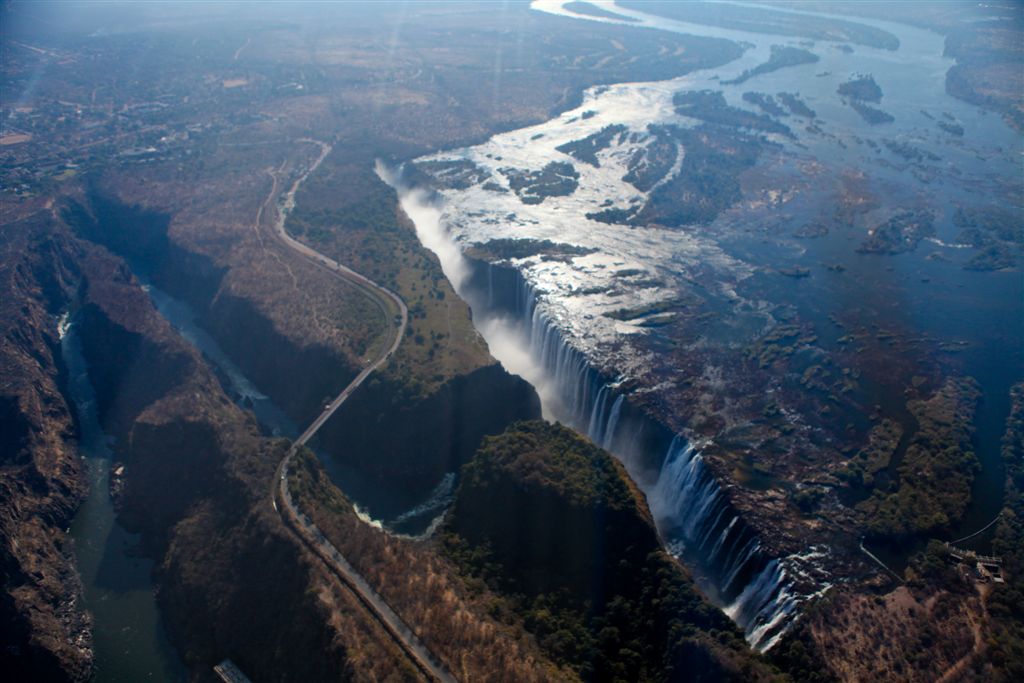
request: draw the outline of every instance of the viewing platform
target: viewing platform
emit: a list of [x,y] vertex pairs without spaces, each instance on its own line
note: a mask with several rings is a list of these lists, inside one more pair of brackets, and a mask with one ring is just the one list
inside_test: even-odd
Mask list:
[[945,546],[950,555],[959,560],[964,561],[974,561],[998,566],[1002,564],[1002,558],[995,556],[988,556],[979,554],[971,550],[958,548],[946,542]]
[[212,668],[224,683],[253,683],[230,659],[226,659]]
[[950,556],[960,562],[975,565],[976,580],[983,582],[1004,583],[1001,566],[1002,557],[981,555],[971,550],[959,548],[948,543],[943,543]]

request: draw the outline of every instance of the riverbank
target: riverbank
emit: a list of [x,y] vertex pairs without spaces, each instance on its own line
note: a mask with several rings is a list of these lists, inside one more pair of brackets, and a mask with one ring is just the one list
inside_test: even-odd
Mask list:
[[70,527],[78,570],[84,587],[84,607],[91,613],[94,662],[93,683],[113,683],[130,680],[144,680],[166,683],[185,680],[186,672],[182,662],[168,640],[157,604],[152,576],[155,562],[143,555],[139,534],[129,533],[118,523],[110,489],[113,454],[108,444],[110,438],[102,431],[96,411],[96,397],[88,378],[88,368],[73,321],[62,325],[61,352],[68,371],[68,390],[77,411],[79,431],[79,447],[86,464],[90,490]]

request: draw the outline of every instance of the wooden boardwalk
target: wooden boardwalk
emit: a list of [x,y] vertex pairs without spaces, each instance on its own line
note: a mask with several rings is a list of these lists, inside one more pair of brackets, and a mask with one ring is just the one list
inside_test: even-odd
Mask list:
[[945,546],[950,555],[959,560],[964,561],[979,562],[985,564],[989,564],[998,566],[1002,564],[1002,558],[997,556],[988,556],[979,554],[974,551],[966,549],[958,548],[946,542]]
[[230,659],[226,659],[212,668],[224,683],[253,683]]

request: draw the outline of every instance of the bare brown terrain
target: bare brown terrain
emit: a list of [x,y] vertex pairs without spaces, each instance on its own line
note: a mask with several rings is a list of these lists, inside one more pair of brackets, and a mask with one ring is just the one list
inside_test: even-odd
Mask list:
[[[580,22],[529,11],[526,2],[482,6],[438,2],[389,6],[350,4],[274,10],[261,20],[142,6],[133,32],[107,31],[117,20],[99,13],[52,35],[33,29],[0,44],[0,69],[6,87],[27,101],[2,101],[5,128],[0,143],[0,416],[3,420],[0,499],[3,581],[0,668],[48,680],[86,680],[91,666],[89,627],[65,533],[85,490],[55,332],[56,317],[69,310],[78,316],[104,423],[126,468],[118,518],[143,536],[165,625],[193,680],[210,680],[212,665],[229,656],[255,679],[402,681],[420,677],[357,598],[286,530],[270,505],[268,490],[287,443],[265,436],[251,414],[232,400],[208,364],[155,310],[139,283],[147,280],[188,304],[235,364],[294,421],[307,424],[385,345],[390,322],[364,294],[281,246],[270,228],[283,196],[328,144],[331,152],[301,186],[284,224],[290,235],[395,291],[410,307],[410,326],[397,353],[322,430],[314,447],[375,481],[424,495],[472,457],[482,438],[540,413],[533,389],[497,365],[433,254],[423,248],[392,190],[377,177],[374,166],[478,142],[500,131],[529,126],[577,104],[585,86],[671,78],[738,57],[741,48],[725,41]],[[912,512],[926,510],[929,530],[949,527],[936,511],[935,489],[956,484],[958,517],[971,479],[928,466],[911,469],[906,499],[841,505],[840,496],[865,497],[903,439],[924,455],[965,438],[970,389],[946,391],[942,378],[956,360],[911,365],[906,359],[938,343],[907,330],[853,324],[836,316],[845,345],[826,356],[812,325],[784,320],[751,346],[719,352],[673,345],[663,352],[688,379],[670,404],[641,405],[655,415],[675,415],[684,404],[698,436],[721,436],[705,455],[738,510],[749,514],[771,550],[796,551],[823,539],[852,549],[881,508],[880,534],[914,525]],[[1020,671],[1019,583],[986,594],[958,578],[911,566],[898,588],[864,556],[836,558],[847,585],[834,589],[773,658],[793,680],[955,680]],[[579,673],[553,659],[507,601],[483,581],[466,576],[435,542],[394,537],[366,523],[312,458],[299,470],[294,492],[319,526],[460,680],[577,680]],[[1015,29],[952,30],[958,14],[904,17],[946,32],[957,65],[947,76],[950,92],[1021,123],[1019,48]],[[737,176],[738,188],[770,205],[821,182],[826,189],[818,225],[763,225],[764,231],[877,230],[895,217],[858,169],[827,179],[820,167],[781,181],[769,162]],[[857,442],[846,413],[861,388],[879,377],[901,385],[896,407],[917,413],[926,428],[902,431],[874,422]],[[728,644],[731,672],[776,675],[729,630],[694,631],[692,657]],[[680,341],[694,340],[716,311],[695,306],[676,331]],[[1007,517],[999,532],[1004,554],[1020,540],[1019,517]],[[0,8],[0,21],[38,22],[34,7]],[[793,405],[810,417],[795,428],[787,418]],[[724,367],[738,369],[728,391],[722,390]],[[535,622],[565,618],[540,609]],[[689,592],[689,575],[671,574]]]
[[[495,401],[518,417],[532,417],[536,401],[496,365],[433,257],[421,248],[393,193],[374,174],[374,162],[481,139],[498,130],[526,125],[574,103],[583,87],[603,82],[669,77],[734,56],[736,47],[722,41],[607,32],[510,6],[501,13],[440,4],[415,9],[417,29],[389,48],[395,9],[330,16],[313,9],[278,22],[227,24],[215,15],[198,34],[175,33],[191,18],[170,11],[150,17],[145,44],[112,36],[87,43],[34,36],[2,43],[4,77],[16,89],[45,67],[32,107],[19,107],[3,145],[5,264],[11,302],[39,302],[28,318],[13,304],[4,310],[4,329],[18,338],[4,347],[11,419],[43,425],[45,431],[4,467],[38,470],[50,488],[13,489],[4,501],[14,511],[4,534],[27,541],[3,562],[40,567],[19,580],[5,572],[6,595],[19,597],[10,614],[37,615],[18,626],[27,648],[4,652],[31,672],[49,665],[55,678],[85,679],[89,669],[87,616],[75,604],[74,569],[60,549],[63,528],[82,492],[57,364],[42,365],[42,388],[24,392],[38,357],[52,354],[54,317],[78,297],[83,341],[105,428],[118,437],[117,455],[126,466],[119,516],[157,560],[157,587],[169,634],[195,678],[207,679],[211,665],[229,655],[241,668],[288,680],[318,680],[337,674],[356,680],[406,680],[416,675],[347,591],[286,535],[265,496],[281,446],[261,437],[252,418],[231,403],[202,359],[160,318],[133,276],[133,271],[194,307],[205,327],[252,379],[294,418],[303,421],[353,376],[387,327],[371,301],[273,243],[262,216],[319,152],[306,138],[329,140],[335,149],[298,197],[294,233],[399,291],[414,312],[409,338],[371,396],[390,397],[390,408],[373,397],[348,419],[381,432],[397,402],[407,424],[452,404],[447,396],[469,386],[478,410]],[[403,614],[447,643],[451,663],[467,680],[504,671],[544,680],[554,671],[522,635],[490,622],[483,598],[470,598],[417,547],[400,556],[427,567],[422,588],[397,594]],[[20,220],[37,221],[38,286],[26,278]],[[424,594],[454,608],[442,622]],[[468,441],[445,467],[456,466],[473,448]],[[47,248],[54,235],[71,247]],[[395,452],[393,469],[409,459]],[[270,632],[277,647],[261,647]]]
[[530,636],[521,629],[496,620],[493,611],[497,599],[480,584],[469,590],[456,571],[436,550],[435,544],[392,536],[360,520],[352,509],[351,504],[329,480],[321,468],[308,453],[297,464],[293,477],[297,501],[331,541],[390,604],[395,605],[404,619],[459,680],[514,681],[578,680],[572,673],[561,669],[547,659]]
[[2,564],[5,588],[0,623],[6,645],[0,655],[0,667],[17,674],[33,671],[41,676],[82,678],[88,674],[90,665],[89,617],[80,609],[81,590],[63,531],[83,497],[87,486],[76,443],[73,410],[60,391],[61,367],[56,324],[48,298],[59,301],[73,288],[78,268],[71,261],[82,254],[65,236],[47,235],[49,214],[45,210],[24,220],[12,220],[0,228],[0,254],[4,264],[0,286],[0,314],[3,320],[0,359],[0,407],[2,458],[0,462],[0,537],[3,547]]
[[872,677],[884,680],[937,681],[959,664],[963,665],[982,648],[985,619],[982,592],[975,596],[951,594],[945,591],[921,594],[902,586],[881,596],[841,594],[833,598],[826,612],[811,618],[810,627],[813,639],[822,652],[828,652],[828,666],[839,681],[857,681]]

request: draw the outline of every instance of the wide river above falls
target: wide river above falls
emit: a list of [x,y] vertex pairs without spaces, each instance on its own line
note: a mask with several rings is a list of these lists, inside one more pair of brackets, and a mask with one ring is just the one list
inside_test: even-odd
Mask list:
[[[789,309],[814,326],[821,348],[830,350],[845,333],[832,320],[843,317],[873,335],[899,334],[918,355],[978,380],[983,394],[976,418],[975,448],[981,463],[966,518],[949,538],[965,535],[987,523],[1001,508],[1004,475],[998,447],[1008,412],[1008,391],[1024,370],[1024,285],[1019,270],[980,272],[962,267],[975,252],[956,243],[955,206],[1009,206],[1020,199],[1022,138],[997,115],[946,94],[945,76],[954,61],[945,55],[942,35],[903,24],[844,16],[836,18],[885,30],[899,40],[898,50],[748,32],[675,21],[602,3],[602,7],[637,20],[629,23],[576,15],[556,2],[534,2],[533,8],[574,19],[727,39],[747,47],[742,57],[718,68],[701,70],[670,81],[620,84],[588,88],[579,107],[537,125],[497,135],[480,145],[430,154],[416,162],[470,162],[484,173],[469,186],[442,189],[439,198],[403,186],[399,169],[378,168],[380,175],[397,188],[425,246],[437,253],[448,276],[464,298],[467,269],[460,252],[472,244],[512,238],[565,243],[593,252],[575,259],[526,259],[518,266],[548,320],[555,321],[564,339],[606,371],[632,380],[657,365],[657,356],[643,345],[647,330],[632,328],[607,313],[636,308],[674,296],[673,283],[686,288],[693,272],[707,273],[709,261],[722,274],[724,311],[755,311],[724,324],[716,342],[749,344],[751,331],[762,329],[769,315]],[[793,137],[773,136],[784,151],[771,169],[797,185],[807,169],[816,170],[802,196],[779,211],[726,212],[707,229],[671,230],[600,223],[585,216],[601,207],[627,207],[643,194],[623,180],[625,162],[636,150],[621,140],[600,156],[600,167],[581,163],[556,148],[619,124],[642,135],[650,124],[695,125],[673,109],[673,94],[701,90],[721,91],[728,105],[760,114],[744,93],[796,93],[816,114],[813,127],[793,115],[780,120],[792,129]],[[857,252],[864,235],[837,229],[815,239],[794,239],[793,227],[813,223],[822,213],[812,184],[863,171],[885,207],[925,206],[934,211],[936,234],[905,254],[887,255]],[[515,192],[492,190],[508,186],[506,171],[536,172],[550,162],[572,163],[579,174],[579,187],[566,196],[548,196],[540,203],[524,204]],[[536,385],[543,400],[555,394],[523,343],[509,343],[515,332],[478,314],[474,319],[498,359]],[[911,366],[890,377],[864,379],[857,400],[863,406],[875,405],[913,431],[904,393],[914,374]],[[840,85],[864,73],[872,76],[884,94],[877,106],[895,120],[871,126],[836,92]],[[726,82],[767,61],[774,45],[800,47],[817,54],[819,61],[761,74],[739,83]],[[609,277],[616,268],[650,274],[642,288]],[[899,567],[914,547],[878,551]],[[807,269],[810,278],[778,277],[780,269]],[[961,126],[964,135],[951,134],[940,122]],[[970,541],[983,550],[989,539],[983,534]],[[651,279],[663,280],[661,292],[650,288]],[[917,159],[907,157],[907,148],[922,154]]]
[[[821,57],[818,63],[786,68],[731,85],[722,83],[767,60],[772,45],[798,44],[798,39],[687,24],[622,10],[650,28],[728,39],[751,46],[738,61],[665,82],[621,84],[587,90],[581,106],[540,125],[499,135],[481,145],[434,156],[468,159],[493,172],[501,165],[536,170],[550,161],[568,159],[554,148],[618,123],[640,130],[653,123],[678,123],[671,97],[681,89],[722,91],[729,105],[750,109],[741,96],[746,92],[796,92],[816,112],[823,135],[792,126],[797,139],[781,142],[794,154],[835,169],[860,168],[908,192],[942,197],[936,242],[899,256],[858,255],[841,232],[798,244],[737,234],[713,246],[735,262],[814,267],[823,262],[842,264],[845,275],[823,274],[802,281],[753,276],[765,299],[787,302],[822,331],[822,343],[833,343],[840,333],[828,329],[830,315],[856,305],[867,322],[881,329],[912,329],[933,339],[967,342],[957,355],[960,369],[980,381],[984,396],[978,413],[976,444],[983,468],[975,483],[972,505],[962,531],[969,532],[989,520],[1001,505],[1003,476],[998,450],[1012,381],[1020,379],[1024,350],[1019,327],[1024,315],[1024,290],[1019,273],[981,273],[960,269],[968,250],[954,249],[950,202],[994,197],[999,185],[1020,177],[1021,137],[996,116],[945,94],[945,74],[953,62],[944,56],[942,36],[905,25],[843,17],[891,32],[901,43],[896,52],[854,45],[851,52],[825,40],[804,46]],[[95,615],[96,682],[134,680],[183,681],[185,670],[163,633],[150,579],[152,562],[137,555],[137,538],[118,526],[108,492],[112,452],[96,418],[94,398],[72,327],[61,343],[81,428],[81,449],[89,464],[90,493],[70,528],[85,589],[85,607]],[[681,248],[678,236],[593,223],[582,216],[609,199],[625,201],[637,193],[608,170],[580,168],[581,186],[574,194],[526,207],[511,193],[501,196],[474,188],[445,195],[443,208],[418,202],[415,195],[403,194],[403,203],[428,247],[438,252],[448,277],[459,286],[458,244],[512,236],[572,242],[659,270],[673,267]],[[253,410],[266,433],[292,437],[300,430],[228,359],[186,306],[150,286],[149,293],[162,314],[215,365],[226,388],[240,404]],[[442,480],[429,500],[392,500],[393,493],[370,485],[338,463],[323,459],[336,484],[372,516],[376,510],[392,510],[384,524],[409,533],[422,533],[450,499],[455,474]],[[563,272],[537,270],[524,273],[541,292],[575,347],[598,354],[604,341],[618,341],[615,332],[588,326],[588,302],[561,288]],[[858,73],[872,74],[885,95],[878,107],[895,117],[894,123],[871,127],[836,95],[836,87]],[[546,392],[524,349],[509,344],[502,330],[480,326],[497,358]],[[934,151],[941,159],[913,170],[884,144],[893,139]],[[900,415],[902,393],[878,387],[880,405]],[[963,138],[950,136],[935,125],[943,117],[963,127]],[[536,8],[592,22],[560,9],[560,3],[535,3]],[[586,291],[588,272],[573,280],[576,291]],[[900,552],[886,556],[899,564]]]

